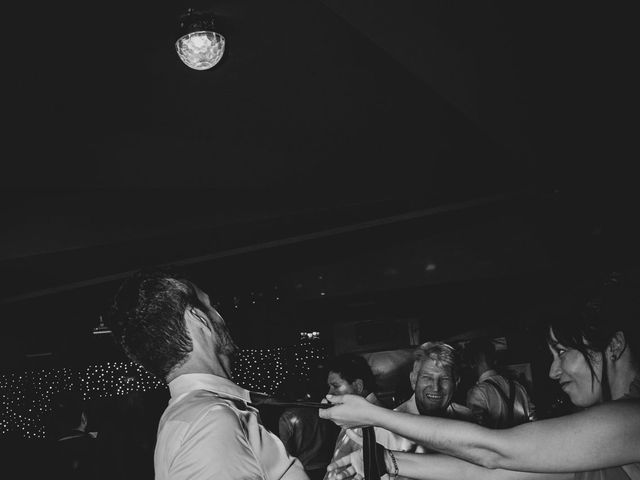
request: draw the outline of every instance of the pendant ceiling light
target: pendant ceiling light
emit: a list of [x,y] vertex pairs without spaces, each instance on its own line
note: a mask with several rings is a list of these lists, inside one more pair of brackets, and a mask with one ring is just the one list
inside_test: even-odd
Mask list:
[[211,68],[217,64],[221,59],[224,53],[225,45],[225,38],[214,30],[214,20],[212,15],[202,12],[197,12],[190,8],[180,19],[180,25],[181,35],[175,44],[176,50],[181,60],[189,67],[196,70],[206,70]]

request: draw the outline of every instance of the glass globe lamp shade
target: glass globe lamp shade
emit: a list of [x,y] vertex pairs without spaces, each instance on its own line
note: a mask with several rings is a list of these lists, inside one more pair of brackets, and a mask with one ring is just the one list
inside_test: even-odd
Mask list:
[[185,64],[191,68],[197,70],[206,70],[211,68],[219,62],[223,55],[225,47],[225,38],[221,35],[215,32],[209,31],[196,31],[187,34],[179,38],[175,44],[178,55]]

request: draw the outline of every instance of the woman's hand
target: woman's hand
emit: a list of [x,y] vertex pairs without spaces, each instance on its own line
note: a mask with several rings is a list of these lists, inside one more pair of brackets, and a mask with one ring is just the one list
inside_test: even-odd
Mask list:
[[364,470],[363,453],[362,449],[358,449],[350,454],[343,457],[328,465],[327,470],[328,474],[328,480],[364,480]]
[[384,410],[370,403],[362,397],[350,394],[341,396],[333,395],[325,396],[332,405],[330,408],[319,410],[319,417],[331,420],[339,426],[348,427],[360,427],[372,425],[376,415],[376,410]]

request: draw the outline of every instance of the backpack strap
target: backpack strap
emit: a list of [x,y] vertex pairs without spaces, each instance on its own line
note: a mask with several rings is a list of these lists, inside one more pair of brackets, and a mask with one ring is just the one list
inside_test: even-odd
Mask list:
[[507,406],[507,426],[509,427],[513,425],[514,414],[515,394],[515,383],[509,379],[505,379],[509,385],[509,398],[505,393],[498,383],[490,378],[484,381],[493,386],[499,394]]

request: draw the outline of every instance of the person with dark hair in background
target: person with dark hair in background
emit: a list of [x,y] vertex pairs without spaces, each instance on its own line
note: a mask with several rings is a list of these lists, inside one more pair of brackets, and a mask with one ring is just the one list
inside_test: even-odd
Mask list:
[[[380,452],[385,470],[408,477],[427,480],[464,479],[565,480],[639,480],[640,475],[640,293],[638,289],[609,285],[578,313],[550,323],[547,341],[553,360],[549,372],[580,411],[562,417],[540,420],[505,429],[490,429],[477,425],[430,417],[418,417],[377,408],[352,395],[329,398],[335,405],[319,412],[321,417],[332,419],[341,425],[378,425],[414,440],[443,454],[421,454],[397,453],[387,450]],[[356,453],[328,467],[334,479],[345,479],[362,473],[362,456]]]
[[472,411],[477,423],[490,428],[507,428],[536,419],[535,407],[524,386],[514,379],[508,378],[498,373],[496,369],[496,347],[490,338],[477,338],[468,343],[464,351],[467,361],[477,378],[477,383],[467,391],[467,406]]
[[[339,429],[334,423],[324,419],[320,419],[315,409],[300,407],[289,407],[282,412],[278,420],[278,428],[279,436],[289,454],[299,459],[311,480],[320,480],[325,476],[327,466],[331,460],[336,439]],[[299,378],[290,377],[281,385],[279,397],[284,400],[293,402],[314,400],[311,395],[309,382]]]
[[364,357],[356,354],[344,354],[333,358],[328,362],[326,367],[328,371],[327,382],[329,389],[328,394],[334,395],[351,394],[361,396],[374,405],[382,405],[375,393],[376,387],[374,377],[370,367]]
[[267,479],[304,480],[308,479],[299,461],[288,454],[279,438],[261,425],[257,409],[251,405],[251,393],[231,381],[231,359],[236,348],[223,319],[211,304],[208,295],[184,277],[165,271],[153,270],[138,272],[124,282],[116,294],[108,319],[114,336],[130,358],[167,382],[171,398],[159,424],[154,456],[155,478],[159,480],[172,479]]
[[[366,360],[360,355],[350,353],[331,358],[327,364],[328,375],[327,382],[329,388],[328,395],[343,395],[347,394],[356,395],[374,405],[383,406],[375,394],[376,387],[374,377],[370,367]],[[335,445],[332,461],[347,456],[353,452],[360,449],[360,445],[349,436],[346,429],[342,428],[338,435]],[[328,472],[323,478],[327,479]]]
[[80,393],[64,391],[55,395],[53,399],[50,428],[53,430],[49,434],[55,442],[55,447],[51,453],[55,471],[54,478],[62,478],[75,480],[96,478],[97,469],[96,460],[96,440],[87,431],[88,417],[84,402]]

